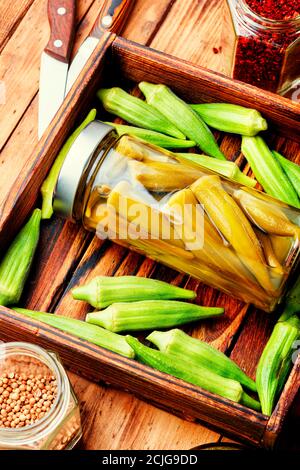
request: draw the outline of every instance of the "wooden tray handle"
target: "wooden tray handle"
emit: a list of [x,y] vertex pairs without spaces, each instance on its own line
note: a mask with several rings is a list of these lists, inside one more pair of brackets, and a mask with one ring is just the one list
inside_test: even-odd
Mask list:
[[75,28],[75,18],[76,4],[75,0],[48,0],[48,16],[51,32],[49,41],[45,49],[45,52],[63,62],[69,62],[71,52],[73,43]]
[[102,35],[104,31],[108,31],[119,34],[122,30],[128,17],[135,2],[135,0],[106,0],[96,21],[93,27],[91,32],[91,36],[98,38]]

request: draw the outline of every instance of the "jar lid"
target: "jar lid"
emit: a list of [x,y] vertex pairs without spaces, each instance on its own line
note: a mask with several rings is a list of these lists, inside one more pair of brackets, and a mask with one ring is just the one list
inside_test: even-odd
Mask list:
[[78,187],[82,177],[97,149],[103,140],[114,128],[100,121],[92,121],[80,133],[72,145],[64,161],[58,178],[54,195],[53,204],[54,211],[65,218],[73,218],[73,209]]

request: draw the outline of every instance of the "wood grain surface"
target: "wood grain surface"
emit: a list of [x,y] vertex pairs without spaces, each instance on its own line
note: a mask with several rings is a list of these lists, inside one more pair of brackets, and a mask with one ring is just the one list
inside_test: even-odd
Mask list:
[[[7,101],[1,108],[6,118],[0,134],[0,203],[8,196],[20,171],[29,164],[30,152],[36,143],[37,103],[39,56],[47,41],[48,33],[46,12],[46,1],[19,2],[23,5],[18,14],[8,9],[5,0],[0,7],[9,18],[6,23],[8,30],[2,41],[3,47],[0,66],[0,80],[5,80]],[[197,424],[187,422],[143,402],[126,393],[92,383],[73,374],[69,374],[81,403],[84,433],[81,447],[89,449],[186,449],[204,443],[220,440],[221,436]],[[69,290],[75,283],[82,282],[98,273],[119,275],[126,274],[151,275],[156,276],[157,267],[154,262],[120,248],[109,242],[101,242],[82,230],[78,232],[73,225],[54,219],[43,232],[40,256],[41,260],[30,280],[34,289],[29,286],[23,302],[31,308],[53,311],[74,316],[85,315],[86,305],[76,306],[70,297]],[[137,0],[123,35],[140,43],[173,54],[215,70],[221,70],[221,1],[189,0]],[[203,337],[225,351],[229,348],[227,327],[232,329],[232,339],[242,323],[251,326],[257,313],[238,308],[220,330],[205,327],[196,332],[198,337]],[[77,16],[78,32],[74,51],[89,32],[103,2],[79,0]],[[243,366],[241,352],[251,348],[249,337],[245,332],[232,347],[232,356]],[[160,268],[160,277],[180,285],[185,285],[188,279],[165,268]],[[237,141],[232,137],[226,137],[222,143],[222,150],[230,149],[241,164]],[[277,138],[277,147],[288,151],[292,155],[299,154],[297,143],[286,149],[284,139]],[[271,326],[264,323],[258,330],[264,330],[267,339]],[[214,290],[205,291],[199,294],[214,297]],[[190,279],[188,287],[198,287],[196,281]],[[247,371],[253,375],[257,357],[253,359],[253,367]],[[40,280],[40,269],[47,275],[47,279]],[[70,279],[68,274],[75,269],[75,275]],[[45,292],[45,282],[52,286]],[[20,48],[25,41],[27,48]]]

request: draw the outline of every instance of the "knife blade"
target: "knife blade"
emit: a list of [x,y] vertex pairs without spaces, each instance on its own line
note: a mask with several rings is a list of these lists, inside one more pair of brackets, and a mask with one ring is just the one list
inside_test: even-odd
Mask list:
[[75,15],[76,5],[75,0],[48,0],[48,18],[51,32],[49,41],[41,57],[38,122],[38,137],[40,139],[62,103],[64,99],[68,73],[69,61],[73,43],[75,28]]
[[80,47],[69,68],[66,90],[66,94],[68,93],[83,68],[91,55],[97,46],[104,31],[110,31],[114,33],[120,33],[126,21],[135,2],[135,0],[106,0],[94,25],[89,36],[85,40]]

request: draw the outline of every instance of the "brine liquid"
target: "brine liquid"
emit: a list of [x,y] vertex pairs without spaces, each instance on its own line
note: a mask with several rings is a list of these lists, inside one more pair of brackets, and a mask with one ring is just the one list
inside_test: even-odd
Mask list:
[[280,298],[288,276],[299,254],[300,212],[260,192],[242,186],[219,176],[192,162],[128,136],[123,136],[105,158],[96,177],[85,208],[84,223],[85,227],[96,232],[101,239],[106,237],[162,263],[197,278],[207,284],[248,303],[252,303],[266,311],[272,311]]

